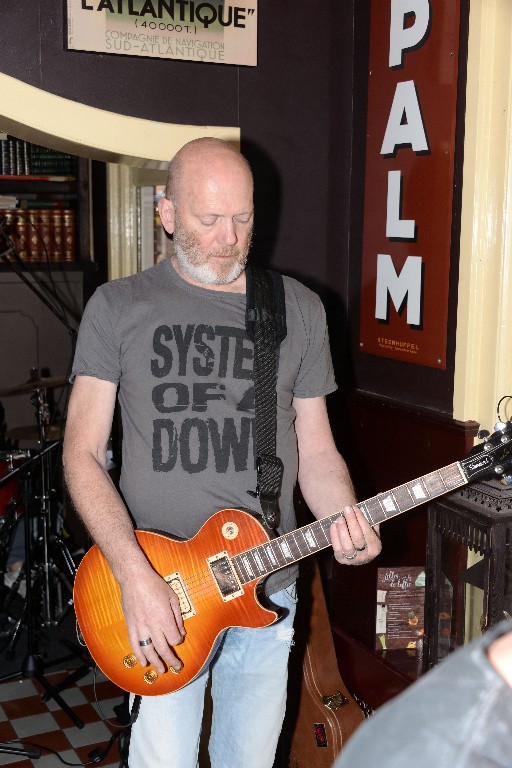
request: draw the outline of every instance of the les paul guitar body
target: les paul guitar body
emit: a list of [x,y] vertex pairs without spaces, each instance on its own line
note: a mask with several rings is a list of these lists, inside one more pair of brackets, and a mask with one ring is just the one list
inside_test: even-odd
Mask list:
[[145,531],[136,531],[139,543],[153,567],[170,585],[179,597],[187,632],[184,642],[174,648],[183,665],[179,674],[169,671],[160,675],[151,667],[141,667],[132,654],[122,608],[120,590],[103,555],[97,546],[93,546],[82,559],[76,575],[74,589],[74,606],[80,630],[91,654],[103,673],[124,690],[143,695],[160,695],[180,689],[197,676],[209,658],[221,633],[230,626],[258,627],[267,626],[276,620],[277,614],[262,607],[254,595],[260,575],[242,584],[230,567],[232,557],[256,545],[268,543],[269,539],[261,525],[247,513],[226,508],[209,519],[194,538],[185,542],[177,542],[165,536]]

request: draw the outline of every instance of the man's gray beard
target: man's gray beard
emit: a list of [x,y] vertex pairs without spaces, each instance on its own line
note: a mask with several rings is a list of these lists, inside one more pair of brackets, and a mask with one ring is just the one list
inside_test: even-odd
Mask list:
[[227,285],[235,281],[243,271],[247,262],[247,255],[242,263],[238,261],[233,264],[229,272],[220,275],[207,263],[200,265],[195,265],[191,264],[182,248],[175,240],[174,245],[174,251],[178,262],[181,268],[186,275],[193,280],[206,285]]

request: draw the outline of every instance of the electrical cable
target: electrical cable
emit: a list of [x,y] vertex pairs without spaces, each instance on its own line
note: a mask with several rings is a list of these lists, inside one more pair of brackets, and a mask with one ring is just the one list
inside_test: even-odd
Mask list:
[[502,423],[506,423],[506,419],[505,421],[501,418],[500,413],[500,406],[503,401],[504,400],[508,398],[512,398],[512,395],[503,395],[498,402],[497,407],[497,413],[498,421]]

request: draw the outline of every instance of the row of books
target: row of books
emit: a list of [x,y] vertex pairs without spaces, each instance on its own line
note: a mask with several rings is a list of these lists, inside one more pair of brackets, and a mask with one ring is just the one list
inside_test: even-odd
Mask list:
[[26,263],[51,262],[75,262],[77,257],[76,215],[73,209],[55,207],[46,209],[0,209],[0,221],[2,225],[4,234],[8,236],[21,259]]
[[0,209],[13,209],[19,207],[20,201],[17,197],[11,195],[1,194],[0,192]]
[[76,156],[54,150],[8,136],[0,141],[0,175],[7,176],[13,175],[18,176],[22,175],[33,176],[60,176],[68,178],[76,178],[78,174],[78,160]]

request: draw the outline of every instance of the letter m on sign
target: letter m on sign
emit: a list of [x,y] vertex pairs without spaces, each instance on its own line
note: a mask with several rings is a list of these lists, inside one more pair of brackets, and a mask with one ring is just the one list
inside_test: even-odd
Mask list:
[[389,297],[398,313],[402,312],[405,303],[407,303],[407,324],[411,326],[420,326],[421,322],[423,272],[422,267],[422,258],[417,256],[408,256],[401,271],[397,275],[391,256],[386,254],[377,254],[377,268],[375,318],[387,322],[389,318]]

